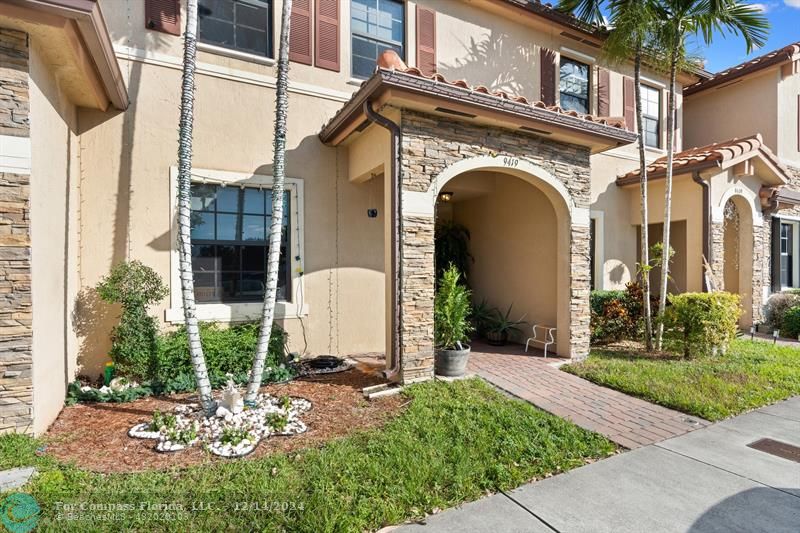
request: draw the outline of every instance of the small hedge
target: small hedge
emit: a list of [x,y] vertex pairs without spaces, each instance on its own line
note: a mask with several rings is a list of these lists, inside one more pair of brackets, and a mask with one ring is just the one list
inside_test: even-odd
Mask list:
[[590,321],[591,339],[592,344],[604,344],[630,338],[637,336],[640,330],[643,311],[642,299],[643,295],[641,289],[637,283],[628,283],[625,290],[592,291],[590,298],[591,317]]
[[773,329],[779,330],[784,334],[784,319],[789,311],[794,308],[800,307],[800,295],[790,292],[773,294],[767,301],[764,307],[765,323]]
[[[212,382],[224,383],[229,372],[236,380],[239,376],[245,381],[252,365],[258,339],[259,323],[245,323],[222,328],[213,323],[200,323],[200,334],[208,372]],[[181,327],[176,330],[160,336],[158,342],[157,360],[153,363],[154,373],[148,378],[163,383],[168,383],[177,376],[186,375],[193,376],[193,368],[189,354],[188,341],[185,327]],[[274,323],[265,368],[271,369],[274,375],[265,376],[267,382],[282,381],[291,377],[288,373],[279,371],[280,365],[286,361],[288,334],[279,326]]]
[[664,318],[666,339],[687,357],[726,352],[737,331],[737,323],[741,313],[740,296],[720,291],[709,293],[687,293],[668,296],[670,305],[666,310]]
[[800,305],[787,309],[783,316],[782,324],[782,328],[779,333],[784,337],[796,339],[800,336]]

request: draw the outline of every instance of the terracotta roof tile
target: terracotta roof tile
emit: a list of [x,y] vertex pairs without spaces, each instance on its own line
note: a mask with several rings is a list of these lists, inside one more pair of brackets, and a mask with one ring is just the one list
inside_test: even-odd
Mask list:
[[683,88],[683,95],[688,96],[712,87],[718,86],[746,75],[785,61],[789,60],[797,54],[800,54],[800,41],[786,46],[714,74],[710,77]]
[[[784,172],[785,169],[764,142],[760,134],[756,134],[742,139],[735,138],[730,140],[701,147],[692,148],[673,155],[673,172],[677,174],[708,167],[738,158],[743,155],[759,151],[775,166]],[[648,178],[660,176],[666,173],[667,165],[667,157],[665,156],[654,161],[647,166]],[[640,170],[637,168],[618,178],[617,182],[620,186],[639,180]]]
[[378,58],[376,67],[392,70],[406,74],[470,90],[474,92],[490,95],[498,98],[528,105],[562,115],[569,116],[620,129],[626,129],[626,123],[624,117],[600,117],[588,114],[579,113],[573,110],[567,110],[557,106],[548,106],[544,102],[536,100],[532,101],[523,96],[500,90],[493,91],[483,85],[471,86],[464,80],[449,81],[445,76],[437,72],[427,75],[414,67],[408,67],[394,50],[385,50]]

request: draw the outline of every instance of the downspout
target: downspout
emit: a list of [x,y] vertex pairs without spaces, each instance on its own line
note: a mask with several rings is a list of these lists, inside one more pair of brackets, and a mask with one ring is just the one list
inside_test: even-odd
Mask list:
[[[710,230],[711,226],[710,199],[710,184],[700,176],[699,172],[695,171],[692,175],[693,181],[701,186],[703,190],[702,203],[702,224],[703,240],[702,247],[704,256],[709,265],[713,264],[713,259],[711,255],[711,234]],[[703,281],[703,292],[709,292],[705,268],[703,264],[701,278]]]
[[391,138],[390,147],[391,156],[390,171],[390,179],[392,191],[391,198],[391,260],[394,274],[391,280],[391,304],[393,308],[392,341],[393,352],[391,366],[384,370],[384,377],[389,380],[396,381],[399,375],[403,332],[403,319],[400,298],[402,291],[402,277],[403,273],[401,244],[403,227],[402,220],[402,198],[400,174],[400,154],[401,132],[399,125],[373,110],[372,101],[366,100],[363,105],[364,112],[368,120],[388,130]]

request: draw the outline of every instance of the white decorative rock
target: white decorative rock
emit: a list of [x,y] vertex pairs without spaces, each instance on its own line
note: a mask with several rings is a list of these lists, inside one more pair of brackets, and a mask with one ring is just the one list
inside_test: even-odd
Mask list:
[[132,427],[128,432],[128,434],[130,437],[142,439],[158,439],[161,437],[161,433],[158,431],[154,431],[150,430],[150,423],[141,423]]

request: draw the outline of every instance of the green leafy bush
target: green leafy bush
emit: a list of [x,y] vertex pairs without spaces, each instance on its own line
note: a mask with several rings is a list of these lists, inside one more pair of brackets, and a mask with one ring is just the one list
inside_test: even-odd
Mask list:
[[444,272],[440,280],[434,303],[434,334],[436,347],[442,349],[456,349],[458,344],[468,341],[472,327],[468,320],[471,306],[470,299],[470,291],[459,283],[461,275],[456,266],[451,265]]
[[591,342],[595,344],[603,344],[636,337],[639,331],[643,314],[643,292],[638,283],[631,282],[626,285],[626,290],[593,291],[590,295],[590,320]]
[[782,327],[780,334],[785,337],[796,338],[800,335],[800,305],[787,309],[783,317],[782,323]]
[[683,352],[684,356],[710,355],[716,352],[725,353],[731,342],[736,336],[738,319],[741,313],[740,297],[734,294],[719,291],[710,293],[687,293],[676,295],[669,295],[670,306],[666,310],[664,319],[666,337]]
[[[240,383],[246,382],[252,363],[258,339],[259,323],[245,323],[222,328],[213,323],[200,323],[200,333],[209,376],[214,388],[222,387],[226,380],[226,374],[231,374],[235,382]],[[165,386],[165,392],[176,392],[186,387],[189,391],[194,385],[194,377],[185,327],[181,327],[160,337],[152,378]],[[265,365],[264,382],[283,381],[294,377],[286,359],[288,335],[279,325],[273,324],[267,359]]]
[[158,324],[155,318],[147,314],[147,308],[162,299],[168,294],[168,290],[160,276],[152,269],[137,260],[121,262],[113,268],[108,276],[102,279],[96,288],[101,299],[109,303],[121,304],[122,310],[119,324],[111,331],[112,346],[110,354],[118,373],[134,378],[143,379],[149,377],[153,371],[152,364],[158,349]]
[[796,294],[792,292],[778,293],[771,296],[767,301],[764,308],[765,320],[766,324],[773,329],[784,330],[784,318],[789,310],[796,307],[800,307],[800,294]]

